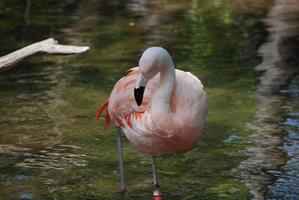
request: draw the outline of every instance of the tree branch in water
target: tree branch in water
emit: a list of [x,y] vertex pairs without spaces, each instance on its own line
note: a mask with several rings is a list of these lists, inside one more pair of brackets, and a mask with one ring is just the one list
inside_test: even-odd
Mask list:
[[82,53],[90,49],[89,48],[88,46],[81,46],[61,45],[57,43],[59,42],[53,39],[54,38],[50,38],[45,40],[44,40],[30,45],[18,50],[11,53],[2,57],[0,57],[0,70],[6,69],[7,68],[13,65],[27,57],[30,56],[37,54],[41,54],[45,53],[50,54],[61,54],[65,55],[72,54],[77,54]]

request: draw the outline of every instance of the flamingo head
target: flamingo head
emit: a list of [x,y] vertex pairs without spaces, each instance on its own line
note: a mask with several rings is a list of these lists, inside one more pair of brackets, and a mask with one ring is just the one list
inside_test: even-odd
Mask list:
[[169,54],[164,48],[160,47],[150,47],[144,51],[139,61],[139,71],[140,73],[135,86],[134,94],[135,100],[139,107],[142,103],[143,96],[145,88],[145,87],[149,80],[151,79],[160,72],[164,70],[167,66],[173,66],[173,63],[171,58]]

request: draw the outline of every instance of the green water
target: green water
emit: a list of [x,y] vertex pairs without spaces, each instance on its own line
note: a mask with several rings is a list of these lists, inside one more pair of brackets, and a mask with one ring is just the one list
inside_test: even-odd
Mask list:
[[[209,105],[209,113],[206,129],[202,140],[194,150],[182,155],[175,155],[157,159],[162,191],[166,199],[209,199],[250,199],[251,195],[248,188],[234,169],[247,157],[242,151],[249,145],[242,139],[253,133],[246,125],[253,120],[256,110],[255,91],[259,76],[251,70],[259,61],[256,52],[265,35],[260,19],[265,16],[271,4],[269,1],[221,1],[215,0],[195,1],[60,1],[56,0],[46,1],[6,1],[0,1],[0,51],[2,55],[26,45],[52,36],[65,44],[90,45],[91,51],[78,56],[40,56],[27,59],[11,69],[0,73],[0,199],[150,199],[152,194],[151,181],[151,164],[147,157],[139,153],[124,138],[124,152],[128,192],[124,198],[116,192],[118,188],[118,165],[115,135],[115,128],[104,130],[102,121],[99,127],[93,126],[93,118],[98,107],[107,97],[114,84],[130,68],[136,66],[141,52],[149,46],[157,45],[165,47],[172,55],[177,68],[191,72],[201,79],[207,92]],[[232,134],[238,140],[231,142],[225,142]]]

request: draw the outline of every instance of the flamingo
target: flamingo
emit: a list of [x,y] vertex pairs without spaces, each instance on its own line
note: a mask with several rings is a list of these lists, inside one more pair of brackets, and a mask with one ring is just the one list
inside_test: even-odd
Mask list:
[[203,86],[200,80],[190,72],[186,72],[176,69],[169,53],[163,47],[150,47],[144,51],[139,61],[139,66],[129,70],[127,74],[116,83],[109,97],[100,107],[96,114],[97,121],[106,109],[108,109],[105,119],[105,128],[109,127],[111,119],[119,128],[117,133],[118,155],[120,167],[120,191],[125,191],[124,171],[120,133],[120,127],[130,143],[141,152],[150,156],[152,165],[153,175],[153,192],[154,200],[162,200],[162,196],[159,185],[155,157],[167,154],[172,154],[183,153],[192,150],[197,144],[203,131],[207,115],[207,101]]

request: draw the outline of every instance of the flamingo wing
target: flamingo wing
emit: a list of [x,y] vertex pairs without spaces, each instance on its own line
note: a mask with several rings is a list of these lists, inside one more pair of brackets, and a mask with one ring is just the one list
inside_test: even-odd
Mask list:
[[144,93],[142,106],[141,104],[140,108],[136,103],[134,97],[134,90],[139,73],[138,66],[130,70],[128,74],[120,79],[115,85],[111,93],[109,98],[108,109],[109,114],[112,120],[119,126],[123,126],[122,120],[126,120],[130,126],[130,119],[133,114],[136,117],[142,117],[142,113],[148,109],[152,94],[157,86],[158,81],[156,77],[149,81],[147,85],[146,90]]
[[[108,112],[106,115],[106,120],[105,127],[109,126],[110,119],[119,126],[123,127],[122,120],[130,120],[129,118],[134,114],[137,118],[141,118],[143,116],[141,114],[148,110],[152,98],[152,94],[154,93],[158,86],[159,74],[149,81],[147,85],[144,93],[143,102],[139,108],[136,103],[134,97],[134,90],[135,86],[139,73],[138,66],[129,70],[128,74],[120,79],[115,85],[111,93],[109,98],[103,103],[96,114],[96,118],[99,119],[103,112],[108,108]],[[171,110],[179,116],[188,118],[192,116],[190,116],[190,110],[197,111],[196,104],[204,102],[201,98],[206,95],[202,95],[203,87],[199,79],[192,74],[188,72],[181,71],[176,69],[176,78],[177,80],[176,87],[173,94],[171,102]],[[200,92],[193,92],[195,91],[202,91]],[[198,106],[201,107],[206,107],[204,106]],[[127,123],[130,125],[130,122]]]

